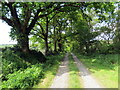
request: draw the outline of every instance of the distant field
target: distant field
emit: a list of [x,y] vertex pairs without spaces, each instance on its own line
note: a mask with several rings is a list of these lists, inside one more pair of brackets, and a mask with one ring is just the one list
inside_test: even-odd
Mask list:
[[11,44],[6,44],[4,45],[0,45],[0,48],[10,47],[14,46]]

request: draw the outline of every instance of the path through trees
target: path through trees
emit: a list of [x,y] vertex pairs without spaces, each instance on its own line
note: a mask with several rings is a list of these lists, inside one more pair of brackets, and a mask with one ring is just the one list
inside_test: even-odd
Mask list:
[[80,72],[80,75],[83,81],[84,88],[102,88],[98,83],[91,75],[89,70],[87,70],[87,68],[81,63],[83,62],[80,62],[76,56],[72,53],[72,55]]
[[50,88],[67,88],[68,86],[68,77],[69,73],[68,64],[68,53],[67,53],[64,59],[64,60],[59,67],[59,69],[57,74],[55,78],[54,79],[53,83]]
[[[69,71],[68,64],[69,62],[68,57],[68,53],[67,53],[64,59],[64,60],[60,66],[57,75],[56,73],[56,77],[55,77],[53,82],[50,88],[69,88],[68,85],[68,81]],[[76,56],[72,53],[73,59],[74,59],[78,69],[79,69],[80,74],[80,78],[81,78],[83,82],[82,81],[83,85],[83,88],[103,88],[103,87],[99,85],[99,84],[91,75],[89,70],[87,70],[87,68],[81,63],[83,62],[80,62]]]

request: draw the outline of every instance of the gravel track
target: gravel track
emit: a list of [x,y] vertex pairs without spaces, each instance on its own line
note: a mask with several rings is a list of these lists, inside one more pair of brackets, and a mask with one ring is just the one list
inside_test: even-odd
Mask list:
[[[72,53],[71,53],[76,64],[76,65],[78,68],[80,72],[80,78],[81,78],[83,82],[82,81],[83,85],[83,88],[85,88],[81,90],[97,90],[95,89],[100,90],[104,90],[102,86],[100,85],[99,84],[91,74],[89,70],[87,70],[87,68],[83,65],[81,61],[79,61],[77,57]],[[64,59],[59,67],[58,71],[55,77],[51,86],[49,87],[52,88],[69,88],[68,85],[69,70],[68,66],[69,62],[68,57],[68,53],[67,53]]]
[[50,88],[68,88],[68,72],[69,74],[68,63],[69,63],[68,60],[68,53],[67,53],[63,61],[59,67],[58,71],[56,75]]
[[[87,68],[83,65],[81,61],[79,61],[77,57],[72,53],[73,58],[75,61],[78,68],[80,72],[80,75],[82,79],[84,87],[85,88],[99,88],[99,89],[100,90],[102,90],[104,89],[100,89],[101,88],[103,88],[103,87],[99,85],[97,81],[92,77],[89,70],[87,70]],[[87,89],[87,90],[88,90],[89,89]]]

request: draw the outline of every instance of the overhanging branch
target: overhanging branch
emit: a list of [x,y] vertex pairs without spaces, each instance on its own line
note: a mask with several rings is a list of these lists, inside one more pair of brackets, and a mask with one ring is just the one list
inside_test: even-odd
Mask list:
[[4,20],[7,24],[13,27],[14,26],[13,21],[4,16],[3,16],[1,17],[0,18],[0,19]]

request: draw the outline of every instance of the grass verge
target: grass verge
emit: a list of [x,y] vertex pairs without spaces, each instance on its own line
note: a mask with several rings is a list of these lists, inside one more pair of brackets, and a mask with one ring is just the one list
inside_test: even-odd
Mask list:
[[104,87],[109,88],[118,88],[118,58],[120,55],[116,54],[102,55],[101,55],[85,56],[77,54],[76,54],[79,59],[84,63],[91,72],[93,76],[95,76]]
[[67,87],[72,88],[82,88],[82,85],[80,81],[82,80],[80,80],[79,71],[73,59],[72,55],[67,56],[69,57],[69,86]]
[[[49,62],[47,62],[52,64],[50,66],[46,66],[49,64],[46,64],[44,71],[44,78],[41,80],[40,81],[37,85],[33,86],[33,88],[49,88],[53,81],[53,77],[54,78],[56,74],[61,60],[62,60],[64,56],[62,53],[61,55],[53,56],[46,57],[49,59]],[[52,62],[51,63],[51,61],[52,61]]]

